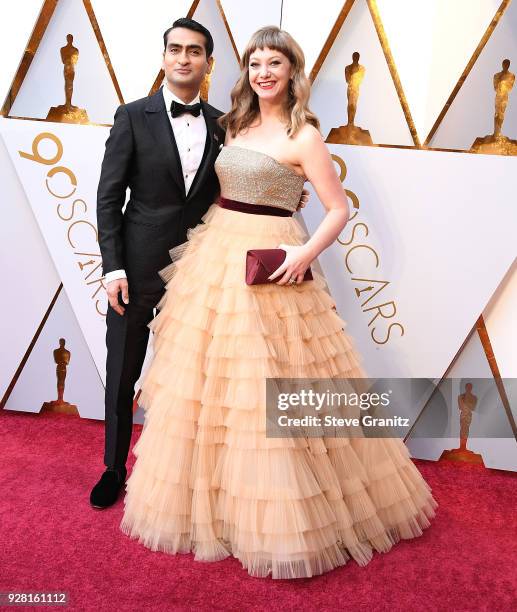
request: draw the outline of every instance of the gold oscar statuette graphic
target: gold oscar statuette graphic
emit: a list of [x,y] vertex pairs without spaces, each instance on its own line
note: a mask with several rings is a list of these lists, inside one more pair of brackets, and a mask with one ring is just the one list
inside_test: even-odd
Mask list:
[[206,74],[200,87],[200,98],[207,102],[209,98],[209,91],[212,77],[215,66],[215,57],[213,60],[212,67],[210,72]]
[[508,103],[510,93],[515,83],[515,74],[509,71],[510,63],[510,59],[504,59],[502,63],[502,70],[494,75],[493,80],[495,96],[494,133],[486,136],[477,138],[472,146],[471,150],[478,153],[506,155],[517,155],[517,140],[513,140],[503,135],[501,131]]
[[46,120],[57,122],[63,122],[81,124],[85,124],[89,123],[88,115],[85,109],[82,109],[72,104],[73,86],[75,75],[75,67],[79,58],[79,50],[73,46],[73,34],[67,34],[67,44],[60,49],[61,59],[64,66],[63,70],[65,85],[65,104],[50,109]]
[[71,353],[65,346],[66,342],[64,338],[59,338],[59,347],[53,350],[53,356],[56,366],[57,390],[57,398],[58,399],[43,403],[42,410],[71,413],[77,413],[77,407],[64,400],[65,381],[67,373],[67,368],[70,362]]
[[352,64],[345,66],[345,80],[348,85],[347,90],[347,98],[348,102],[347,107],[348,123],[344,126],[332,128],[326,140],[327,143],[344,144],[373,145],[369,131],[354,125],[360,87],[365,75],[366,70],[365,67],[359,64],[360,53],[355,51],[352,56]]
[[465,383],[465,392],[459,395],[457,399],[458,403],[458,407],[460,414],[460,448],[444,451],[441,458],[483,464],[482,456],[467,449],[467,442],[469,434],[470,425],[472,420],[472,414],[476,407],[478,399],[472,392],[472,383]]

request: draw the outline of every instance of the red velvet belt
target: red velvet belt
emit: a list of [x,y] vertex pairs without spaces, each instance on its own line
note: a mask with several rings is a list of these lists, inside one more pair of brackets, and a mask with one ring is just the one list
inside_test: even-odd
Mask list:
[[255,214],[289,217],[293,215],[293,212],[288,210],[272,206],[252,204],[233,200],[222,197],[220,197],[218,203],[220,207],[241,212]]

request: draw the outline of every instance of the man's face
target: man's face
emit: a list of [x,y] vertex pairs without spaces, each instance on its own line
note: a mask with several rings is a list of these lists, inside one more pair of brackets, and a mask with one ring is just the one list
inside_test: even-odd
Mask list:
[[205,48],[206,41],[203,34],[184,28],[175,28],[168,33],[167,45],[163,55],[163,62],[162,66],[167,80],[171,85],[181,88],[199,89],[206,74],[210,72],[212,66],[213,58],[207,59]]

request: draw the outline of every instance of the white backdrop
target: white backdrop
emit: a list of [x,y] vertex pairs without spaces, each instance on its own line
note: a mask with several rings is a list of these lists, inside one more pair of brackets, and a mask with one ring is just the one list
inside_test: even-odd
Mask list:
[[12,80],[17,70],[40,11],[42,4],[41,0],[24,0],[23,2],[19,2],[16,7],[16,11],[12,12],[9,18],[4,18],[0,20],[0,55],[2,59],[2,69],[0,72],[0,97],[3,102],[11,85]]
[[[0,208],[2,220],[0,224],[0,260],[2,264],[4,287],[9,289],[2,292],[2,315],[0,319],[0,335],[2,349],[0,353],[0,395],[4,395],[60,283],[60,278],[50,258],[46,244],[4,143],[0,134],[0,181],[1,187]],[[32,411],[38,411],[42,403],[28,407]],[[1,126],[6,121],[0,121]]]
[[[345,163],[348,173],[343,186],[357,196],[360,206],[339,239],[343,244],[335,243],[323,253],[320,259],[332,293],[338,301],[338,308],[352,330],[365,357],[366,369],[374,377],[416,377],[441,378],[515,258],[515,229],[517,225],[517,209],[513,202],[511,185],[505,180],[515,167],[516,159],[477,155],[342,145],[329,145],[331,151]],[[323,218],[324,210],[314,196],[314,201],[303,212],[309,230],[312,234]],[[491,211],[487,215],[487,201]]]
[[68,124],[46,124],[28,121],[10,121],[5,119],[0,121],[0,133],[6,145],[42,233],[55,266],[62,281],[101,377],[105,380],[105,314],[107,310],[107,298],[103,281],[102,269],[96,224],[96,193],[105,141],[108,133],[107,128],[85,126],[78,132],[76,126]]
[[[322,121],[322,134],[346,122],[344,67],[358,50],[366,70],[355,123],[368,130],[379,147],[331,146],[349,168],[344,185],[360,198],[358,215],[345,230],[342,241],[348,241],[356,223],[365,221],[369,232],[366,239],[358,226],[351,246],[363,241],[380,256],[379,268],[371,269],[371,251],[357,248],[351,256],[362,277],[388,281],[386,288],[362,308],[354,290],[365,289],[346,269],[343,259],[348,247],[337,243],[320,258],[340,311],[365,358],[370,374],[441,377],[455,356],[454,372],[487,372],[486,358],[476,335],[458,356],[461,344],[482,312],[502,376],[517,377],[515,310],[517,306],[517,272],[508,270],[515,259],[516,210],[511,182],[517,170],[517,158],[389,148],[413,145],[408,123],[366,0],[356,0],[329,50],[314,83],[311,105]],[[81,269],[63,230],[71,223],[56,216],[57,202],[45,187],[46,173],[58,164],[38,164],[20,156],[18,151],[30,152],[35,135],[49,131],[63,143],[62,164],[75,174],[78,195],[87,205],[78,204],[74,214],[93,224],[96,186],[107,128],[98,125],[82,126],[42,123],[50,107],[64,103],[63,67],[58,53],[70,32],[80,52],[74,84],[74,104],[86,109],[93,124],[110,124],[119,100],[107,63],[110,59],[125,101],[147,95],[161,67],[162,31],[194,5],[190,2],[153,0],[152,10],[143,10],[140,0],[91,0],[108,54],[103,55],[82,0],[60,0],[8,116],[26,118],[0,120],[1,206],[10,223],[2,225],[2,258],[10,289],[3,301],[0,331],[3,345],[1,383],[4,394],[61,280],[66,288],[31,354],[6,407],[37,411],[56,381],[49,371],[49,350],[55,347],[54,334],[73,338],[77,347],[73,365],[87,372],[82,379],[70,370],[68,391],[77,399],[82,416],[102,418],[102,384],[105,351],[103,318],[92,313],[92,295],[84,279],[95,263]],[[379,13],[419,137],[423,142],[499,6],[499,0],[458,0],[453,7],[445,0],[420,0],[418,12],[401,0],[378,0]],[[228,109],[228,93],[239,72],[228,26],[241,53],[251,32],[264,25],[280,23],[296,37],[306,52],[308,73],[320,53],[345,2],[322,0],[316,4],[303,0],[263,0],[258,13],[239,0],[199,0],[193,15],[214,31],[216,65],[210,91],[210,103]],[[504,14],[441,123],[430,145],[445,148],[468,149],[476,137],[489,133],[493,116],[492,78],[504,57],[512,59],[511,69],[517,68],[517,4],[514,0]],[[4,61],[0,94],[5,97],[31,31],[41,2],[28,0],[22,10],[13,11],[0,25],[0,52]],[[517,470],[511,439],[483,442],[495,465]],[[517,139],[517,105],[512,95],[503,131]],[[303,217],[312,231],[323,211],[314,196]],[[60,172],[49,178],[51,189],[64,195],[71,176]],[[404,326],[404,337],[396,325],[385,345],[372,341],[372,329],[385,336],[390,322]],[[409,447],[416,456],[435,456],[439,448],[424,449],[425,441],[414,440]],[[374,310],[365,310],[383,296],[387,304],[373,324]],[[83,224],[81,239],[95,234]],[[389,318],[390,301],[396,303],[397,313]],[[63,197],[61,211],[74,202]],[[90,385],[89,395],[76,385]],[[51,379],[36,380],[40,371]]]

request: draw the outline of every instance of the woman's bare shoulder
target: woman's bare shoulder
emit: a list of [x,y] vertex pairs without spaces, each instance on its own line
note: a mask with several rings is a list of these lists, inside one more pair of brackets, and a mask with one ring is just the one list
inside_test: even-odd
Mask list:
[[316,127],[309,123],[305,123],[300,129],[292,140],[297,144],[310,145],[323,142],[322,136],[320,132]]
[[304,156],[320,149],[324,146],[324,141],[321,134],[317,128],[310,124],[306,123],[300,129],[292,140],[292,144],[296,150]]

